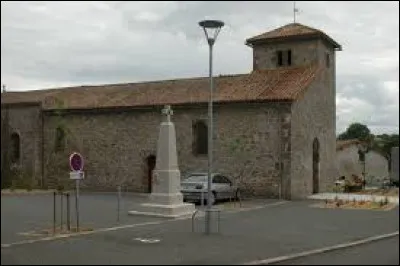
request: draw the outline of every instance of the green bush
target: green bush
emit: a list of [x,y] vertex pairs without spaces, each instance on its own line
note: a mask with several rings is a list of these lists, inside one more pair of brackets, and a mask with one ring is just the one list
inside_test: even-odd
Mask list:
[[354,185],[355,184],[351,185],[347,184],[345,186],[345,192],[349,192],[347,193],[354,192],[358,192],[362,190],[363,186],[361,185],[356,184]]

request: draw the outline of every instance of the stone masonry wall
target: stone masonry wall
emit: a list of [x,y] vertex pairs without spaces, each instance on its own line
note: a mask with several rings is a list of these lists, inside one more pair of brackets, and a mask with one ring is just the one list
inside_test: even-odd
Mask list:
[[[146,157],[150,155],[156,155],[158,132],[161,119],[161,108],[155,108],[144,110],[133,110],[122,112],[91,112],[69,113],[62,117],[46,113],[45,122],[45,162],[46,167],[45,174],[47,183],[53,186],[60,182],[68,185],[72,185],[68,178],[68,155],[75,150],[81,152],[85,158],[85,165],[86,177],[82,184],[84,188],[96,190],[115,190],[117,184],[122,182],[125,189],[137,192],[146,192],[148,183]],[[280,155],[281,114],[283,110],[290,111],[290,106],[283,103],[247,104],[215,105],[215,114],[214,171],[234,177],[234,181],[247,193],[254,195],[276,197],[278,193],[278,185],[280,181]],[[172,119],[176,126],[179,167],[183,176],[191,172],[207,172],[207,156],[200,156],[194,155],[192,149],[193,135],[192,123],[198,119],[203,119],[207,122],[207,106],[180,107],[172,106],[174,113]],[[66,147],[64,151],[54,152],[55,131],[60,118],[66,126]]]
[[[352,180],[352,174],[362,178],[363,168],[363,163],[359,159],[358,149],[357,145],[352,145],[336,152],[336,161],[338,172],[338,176],[345,176],[348,180]],[[386,158],[377,152],[370,150],[365,156],[365,165],[366,179],[367,185],[374,186],[378,186],[382,184],[383,180],[389,176],[388,162]]]
[[[319,192],[326,191],[328,187],[332,185],[334,180],[337,176],[337,171],[335,166],[336,144],[336,107],[335,98],[336,94],[335,83],[335,55],[333,49],[328,47],[320,40],[317,48],[319,65],[322,69],[321,73],[299,101],[295,102],[292,107],[291,144],[291,171],[292,181],[291,199],[302,198],[312,194],[313,184],[313,142],[314,138],[318,139],[320,147],[319,152],[320,156],[319,175]],[[326,68],[326,53],[330,53],[330,67]]]
[[395,181],[399,182],[399,147],[393,147],[391,151],[391,164],[390,177],[391,181]]
[[[8,141],[9,148],[11,149],[11,134],[18,133],[20,138],[20,159],[17,163],[13,163],[9,166],[14,174],[21,173],[20,177],[12,176],[12,178],[22,178],[26,181],[32,180],[33,185],[41,185],[42,172],[41,171],[41,110],[39,106],[14,106],[4,107],[2,106],[1,112],[2,122],[2,126],[4,125],[4,121],[6,109],[4,108],[8,108],[9,131],[10,137],[4,137],[4,141]],[[2,144],[2,154],[4,153]]]
[[314,61],[318,60],[318,40],[306,40],[300,41],[286,41],[277,43],[256,45],[253,48],[253,70],[268,69],[272,69],[277,68],[278,57],[277,56],[277,51],[282,50],[282,51],[291,50],[292,58],[292,66],[296,66],[307,65]]

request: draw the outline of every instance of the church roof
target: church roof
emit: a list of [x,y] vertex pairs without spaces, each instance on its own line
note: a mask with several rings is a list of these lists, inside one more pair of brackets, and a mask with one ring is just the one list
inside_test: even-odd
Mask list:
[[[84,109],[151,106],[156,106],[168,104],[173,105],[207,103],[209,95],[209,77],[197,78],[122,84],[84,86],[21,92],[12,92],[2,93],[1,102],[3,104],[39,102],[46,109],[57,109],[61,108],[72,109]],[[214,77],[215,85],[214,101],[222,103],[237,102],[282,101],[293,101],[299,98],[315,78],[320,68],[316,64],[307,66],[254,71],[248,74],[244,74]]]
[[254,44],[275,41],[287,40],[291,38],[312,38],[319,37],[329,42],[334,48],[341,49],[340,43],[339,44],[326,34],[320,30],[298,23],[292,23],[285,25],[276,29],[258,35],[250,38],[246,40],[246,45],[253,46]]

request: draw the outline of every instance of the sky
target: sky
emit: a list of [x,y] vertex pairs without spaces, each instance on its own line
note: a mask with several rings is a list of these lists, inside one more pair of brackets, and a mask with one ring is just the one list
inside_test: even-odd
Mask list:
[[[214,48],[214,71],[215,75],[249,73],[252,69],[252,49],[244,44],[245,39],[293,22],[293,1],[244,2],[203,2],[199,1],[177,2],[125,2],[119,1],[111,2],[91,1],[71,2],[51,1],[45,2],[1,1],[1,83],[6,85],[9,91],[17,91],[79,85],[88,85],[118,83],[208,76],[208,48],[203,31],[197,24],[202,19],[216,19],[224,21],[226,25],[221,31]],[[385,2],[309,2],[295,1],[299,11],[296,18],[297,22],[322,30],[343,46],[343,51],[337,52],[337,133],[343,132],[350,123],[359,122],[367,125],[373,133],[399,133],[399,1]]]

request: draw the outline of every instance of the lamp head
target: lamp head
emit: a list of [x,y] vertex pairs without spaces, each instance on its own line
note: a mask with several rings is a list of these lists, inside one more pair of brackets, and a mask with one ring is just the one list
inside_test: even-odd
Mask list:
[[216,20],[202,20],[204,21],[200,21],[199,24],[203,29],[205,33],[209,45],[213,45],[214,44],[219,33],[221,29],[224,25],[224,22]]

